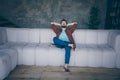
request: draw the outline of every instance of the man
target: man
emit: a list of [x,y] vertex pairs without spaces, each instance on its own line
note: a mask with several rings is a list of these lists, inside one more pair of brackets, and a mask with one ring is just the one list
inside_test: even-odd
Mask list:
[[[56,46],[56,47],[61,48],[65,48],[65,65],[64,66],[65,72],[70,72],[69,67],[68,69],[69,59],[70,61],[71,47],[74,51],[76,47],[72,34],[76,28],[77,26],[77,22],[69,23],[67,23],[67,20],[63,19],[62,19],[60,23],[60,24],[55,22],[51,22],[51,26],[53,30],[56,34],[56,37],[53,38],[53,41]],[[59,26],[62,28],[57,27]]]

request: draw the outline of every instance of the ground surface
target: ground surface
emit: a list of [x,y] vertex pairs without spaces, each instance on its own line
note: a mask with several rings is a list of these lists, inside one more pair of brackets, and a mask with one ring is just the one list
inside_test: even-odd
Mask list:
[[3,80],[120,80],[120,69],[116,69],[100,68],[90,68],[74,67],[70,67],[71,72],[70,73],[64,72],[64,71],[63,67],[58,67],[48,66],[42,67],[44,66],[17,66],[9,75],[6,79]]

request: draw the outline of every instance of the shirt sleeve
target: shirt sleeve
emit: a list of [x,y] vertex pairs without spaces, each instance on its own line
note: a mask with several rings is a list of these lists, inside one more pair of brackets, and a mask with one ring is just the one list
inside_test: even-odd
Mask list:
[[60,33],[60,29],[54,24],[51,24],[51,26],[54,32],[58,35]]
[[73,33],[77,27],[77,24],[75,24],[69,29],[71,33]]

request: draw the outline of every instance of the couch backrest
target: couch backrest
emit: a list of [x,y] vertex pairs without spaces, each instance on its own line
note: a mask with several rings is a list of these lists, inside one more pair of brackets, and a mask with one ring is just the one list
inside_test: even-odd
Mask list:
[[[53,43],[53,40],[52,40],[55,35],[55,34],[52,29],[36,29],[20,28],[7,28],[7,34],[8,42],[20,42],[35,43]],[[73,36],[75,40],[76,43],[83,44],[107,44],[108,40],[108,38],[109,30],[76,30],[73,34]]]
[[51,30],[53,29],[40,29],[40,42],[43,43],[53,43],[53,37],[55,37],[55,33]]
[[76,30],[74,33],[74,38],[76,43],[83,44],[107,44],[108,40],[108,38],[109,30]]
[[6,28],[2,27],[0,27],[0,44],[3,44],[8,41],[7,40]]
[[1,34],[2,29],[0,29],[0,44],[2,44],[2,32]]
[[31,43],[40,43],[40,33],[39,29],[34,29],[20,28],[7,28],[7,36],[8,42],[18,42],[16,43],[20,42]]
[[56,35],[55,34],[51,29],[35,29],[21,28],[7,28],[7,36],[8,42],[17,42],[18,44],[18,42],[33,43],[53,43],[53,42],[52,38]]
[[116,39],[119,34],[120,36],[120,30],[110,30],[108,41],[108,45],[115,48],[117,47],[115,46],[119,44],[116,43]]

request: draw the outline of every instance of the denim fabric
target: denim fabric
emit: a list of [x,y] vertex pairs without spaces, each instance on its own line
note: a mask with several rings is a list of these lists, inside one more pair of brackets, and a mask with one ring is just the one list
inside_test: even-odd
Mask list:
[[69,42],[60,40],[59,38],[55,37],[54,36],[53,41],[56,46],[56,47],[61,48],[65,48],[65,64],[69,64],[71,51],[71,48],[72,47],[68,46]]

